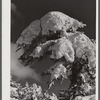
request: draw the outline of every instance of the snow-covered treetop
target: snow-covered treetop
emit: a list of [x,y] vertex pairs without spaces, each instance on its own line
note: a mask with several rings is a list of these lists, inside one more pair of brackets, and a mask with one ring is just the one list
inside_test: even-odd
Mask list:
[[46,14],[46,15],[39,20],[36,20],[31,23],[22,33],[20,38],[18,39],[17,44],[21,44],[19,45],[26,44],[30,44],[33,39],[37,37],[37,36],[41,34],[44,35],[49,35],[51,30],[52,31],[54,32],[52,33],[57,33],[55,32],[60,31],[64,29],[64,30],[69,31],[75,31],[79,28],[86,26],[86,25],[81,22],[79,22],[79,21],[72,18],[68,16],[67,15],[57,11],[53,11]]
[[42,29],[42,34],[49,34],[49,30],[54,32],[55,34],[57,30],[58,31],[63,29],[67,31],[71,29],[74,31],[78,29],[80,26],[80,28],[85,26],[86,25],[81,22],[79,22],[79,21],[74,19],[63,13],[57,11],[53,11],[48,13],[43,17],[41,19],[41,24],[43,31]]
[[[86,25],[73,18],[72,18],[67,15],[57,11],[53,11],[48,13],[47,14],[38,20],[33,21],[21,34],[21,35],[16,42],[18,46],[18,50],[21,49],[25,50],[24,51],[23,55],[21,55],[19,59],[27,65],[34,61],[36,59],[41,59],[41,58],[46,56],[47,54],[55,63],[53,67],[52,65],[48,71],[51,75],[51,77],[49,87],[51,87],[53,83],[54,85],[54,80],[56,80],[60,78],[64,79],[69,78],[71,82],[71,86],[69,89],[68,94],[69,92],[68,96],[74,98],[72,95],[80,94],[81,93],[86,96],[87,95],[94,94],[95,92],[95,77],[96,57],[96,44],[94,40],[90,39],[82,32],[78,31],[79,28],[83,28]],[[76,90],[76,92],[72,92],[75,90]]]

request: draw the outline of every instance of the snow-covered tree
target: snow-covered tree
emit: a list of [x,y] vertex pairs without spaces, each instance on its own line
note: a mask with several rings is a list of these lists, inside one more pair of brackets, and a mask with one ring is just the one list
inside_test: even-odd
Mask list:
[[14,81],[11,79],[10,86],[11,90],[10,88],[10,94],[11,100],[58,100],[57,96],[56,96],[53,92],[51,96],[48,92],[43,92],[41,86],[38,85],[34,83],[34,84],[30,86],[26,81],[26,85],[23,87],[18,83]]
[[[21,60],[25,65],[25,66],[30,64],[35,61],[33,60],[40,59],[41,59],[48,55],[55,63],[54,65],[50,67],[47,71],[44,71],[44,75],[48,74],[52,75],[48,85],[48,89],[50,89],[52,85],[56,82],[57,79],[62,79],[61,83],[62,83],[64,79],[69,79],[71,83],[68,90],[61,90],[59,93],[59,100],[87,100],[85,99],[81,99],[87,96],[95,95],[95,83],[96,75],[95,77],[96,65],[96,48],[95,50],[96,45],[95,40],[91,39],[84,34],[84,32],[81,32],[77,30],[80,28],[84,28],[82,27],[87,26],[81,22],[62,13],[57,11],[53,11],[48,13],[40,19],[34,21],[23,31],[21,35],[16,42],[19,50],[19,49],[23,49],[24,51],[23,55],[20,56],[19,60]],[[23,92],[25,92],[27,96],[31,95],[28,91],[27,94],[23,89]],[[28,88],[30,92],[31,89],[25,86],[25,90]],[[37,90],[40,89],[40,90],[42,89],[36,86]],[[39,96],[43,96],[43,94],[39,93]],[[33,96],[36,97],[35,91],[34,94]],[[53,93],[53,97],[54,97],[57,98],[56,97]],[[32,99],[35,100],[41,100],[39,99]],[[52,100],[56,100],[57,99],[52,99]],[[31,88],[35,88],[33,87],[35,86],[31,87]],[[46,99],[41,99],[44,100]]]

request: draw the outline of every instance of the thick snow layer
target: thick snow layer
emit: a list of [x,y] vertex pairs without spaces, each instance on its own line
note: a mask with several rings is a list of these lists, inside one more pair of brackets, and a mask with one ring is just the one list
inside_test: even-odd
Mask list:
[[63,29],[67,31],[68,30],[71,28],[73,32],[74,31],[78,29],[78,27],[82,28],[81,27],[87,26],[81,22],[79,22],[79,21],[72,18],[68,16],[67,15],[57,11],[53,11],[48,13],[39,20],[36,20],[31,23],[21,34],[21,35],[17,41],[17,44],[21,45],[25,44],[28,45],[26,44],[31,44],[31,41],[38,36],[41,31],[42,36],[43,35],[47,35],[50,34],[49,31],[54,31],[52,32],[56,33],[56,31],[63,30]]
[[63,57],[64,56],[67,61],[73,62],[74,60],[74,50],[72,46],[72,44],[69,40],[64,37],[59,39],[58,39],[56,43],[49,49],[52,50],[52,55],[49,57],[58,59]]
[[86,25],[82,23],[77,20],[74,19],[63,13],[57,11],[53,11],[48,13],[43,17],[41,19],[42,33],[42,34],[46,34],[44,35],[49,34],[49,30],[51,30],[55,33],[57,32],[55,31],[62,30],[63,29],[67,31],[67,29],[68,31],[71,27],[73,31],[78,29],[78,27],[83,27]]

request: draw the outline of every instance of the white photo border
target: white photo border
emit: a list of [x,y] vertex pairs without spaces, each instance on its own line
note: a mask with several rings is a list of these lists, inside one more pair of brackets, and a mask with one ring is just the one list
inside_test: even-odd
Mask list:
[[[11,24],[11,0],[2,0],[2,56],[1,54],[2,58],[2,90],[1,88],[2,92],[2,100],[10,100],[10,52],[11,42],[10,44],[11,39],[10,34],[11,36],[11,29],[10,31],[11,27],[10,28]],[[99,38],[98,32],[99,34],[98,29],[99,31],[98,26],[98,10],[99,0],[96,0],[96,65],[97,63],[96,72],[96,100],[100,100],[98,98],[99,94],[98,96],[98,86],[99,88],[98,83],[98,77],[99,79],[98,72],[99,68],[98,67],[98,62],[99,64],[98,57],[99,56],[98,49],[98,44],[99,46],[98,39],[99,41],[98,37]]]

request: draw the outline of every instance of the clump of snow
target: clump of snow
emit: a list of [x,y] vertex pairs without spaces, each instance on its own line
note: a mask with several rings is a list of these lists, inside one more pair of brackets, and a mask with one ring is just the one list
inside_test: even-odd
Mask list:
[[52,30],[55,34],[56,32],[56,31],[64,29],[67,31],[71,28],[73,32],[74,31],[78,29],[78,27],[83,27],[86,25],[82,23],[77,20],[74,19],[70,17],[63,13],[57,11],[53,11],[48,13],[43,17],[41,19],[42,33],[42,34],[46,34],[44,35],[49,34],[49,30]]
[[84,96],[79,96],[75,97],[75,99],[73,100],[96,100],[96,96],[94,95],[89,95],[91,96],[87,96],[83,97]]
[[36,57],[40,58],[38,57],[43,56],[43,55],[47,50],[48,52],[48,48],[56,41],[53,40],[51,40],[46,42],[42,44],[41,44],[34,49],[34,51],[29,55],[31,56]]
[[49,49],[52,50],[52,56],[51,54],[50,58],[54,58],[58,59],[64,57],[65,57],[66,61],[68,61],[73,62],[74,60],[74,50],[72,46],[72,44],[69,40],[64,37],[59,39],[58,39],[56,43]]
[[[49,73],[50,71],[51,76],[49,86],[49,90],[54,83],[54,81],[61,78],[63,82],[63,79],[67,79],[68,77],[67,69],[66,68],[63,64],[63,62],[60,62],[56,63],[53,67],[52,65],[48,71]],[[62,82],[61,81],[61,83],[62,83]]]
[[73,47],[76,52],[76,57],[86,59],[86,56],[88,58],[88,62],[89,66],[95,66],[92,64],[96,64],[94,63],[95,61],[96,55],[95,48],[95,44],[84,34],[80,34],[78,35],[74,38]]
[[63,64],[62,63],[58,63],[56,64],[55,65],[54,69],[51,73],[51,80],[56,79],[62,76],[64,78],[66,78],[66,74],[67,70]]

